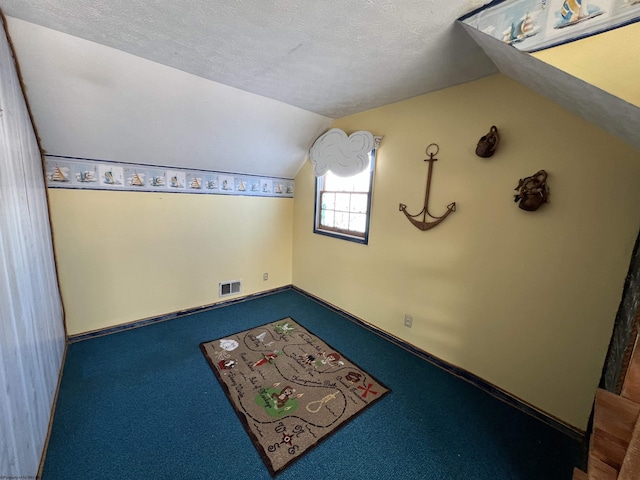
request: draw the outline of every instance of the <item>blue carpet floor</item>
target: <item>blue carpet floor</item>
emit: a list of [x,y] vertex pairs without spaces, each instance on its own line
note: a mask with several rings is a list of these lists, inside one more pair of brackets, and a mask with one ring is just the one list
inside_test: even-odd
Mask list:
[[289,290],[260,298],[69,345],[43,473],[44,480],[143,479],[270,479],[268,472],[199,349],[200,343],[290,316],[391,388],[392,392],[278,475],[278,479],[433,479],[498,480],[502,479],[569,480],[582,447],[574,440],[425,361],[296,292]]

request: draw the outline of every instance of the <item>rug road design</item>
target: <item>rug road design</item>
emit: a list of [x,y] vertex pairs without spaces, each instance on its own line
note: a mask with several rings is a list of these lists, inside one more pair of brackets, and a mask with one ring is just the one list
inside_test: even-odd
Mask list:
[[281,320],[219,339],[202,343],[200,347],[220,383],[271,474],[275,475],[346,422],[388,393],[389,389],[289,317]]

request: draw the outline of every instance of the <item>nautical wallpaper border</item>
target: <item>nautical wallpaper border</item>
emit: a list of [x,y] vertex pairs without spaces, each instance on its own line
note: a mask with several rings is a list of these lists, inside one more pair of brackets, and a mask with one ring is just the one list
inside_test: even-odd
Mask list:
[[150,165],[49,155],[45,155],[46,184],[50,188],[156,192],[173,193],[212,194],[292,198],[294,194],[294,180],[281,178],[223,172],[176,168]]
[[522,51],[533,52],[573,41],[609,30],[640,21],[640,0],[496,0],[460,18],[459,21],[501,40]]

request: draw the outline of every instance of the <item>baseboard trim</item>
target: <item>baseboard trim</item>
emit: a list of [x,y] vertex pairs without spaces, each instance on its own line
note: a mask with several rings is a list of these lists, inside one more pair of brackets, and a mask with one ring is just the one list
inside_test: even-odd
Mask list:
[[539,409],[525,401],[515,396],[468,371],[447,362],[423,350],[418,348],[395,336],[355,316],[292,284],[291,289],[329,309],[364,328],[376,334],[428,362],[469,383],[496,398],[521,411],[537,419],[577,441],[583,442],[585,438],[585,432]]
[[53,426],[55,413],[64,369],[67,355],[68,343],[65,343],[61,360],[57,383],[50,411],[49,421],[40,459],[40,461],[36,477],[36,480],[39,480],[43,478],[43,471]]
[[68,343],[74,343],[120,332],[138,328],[149,325],[175,319],[184,316],[224,307],[263,297],[291,289],[293,285],[288,285],[261,292],[207,305],[178,311],[158,316],[150,317],[143,319],[105,328],[68,336]]
[[74,343],[170,320],[184,316],[228,306],[267,296],[288,290],[292,290],[353,322],[402,348],[428,362],[473,385],[496,398],[554,428],[573,439],[582,442],[585,438],[585,432],[534,406],[468,371],[435,356],[389,333],[294,285],[287,285],[281,287],[208,305],[174,312],[106,328],[69,336],[68,343]]

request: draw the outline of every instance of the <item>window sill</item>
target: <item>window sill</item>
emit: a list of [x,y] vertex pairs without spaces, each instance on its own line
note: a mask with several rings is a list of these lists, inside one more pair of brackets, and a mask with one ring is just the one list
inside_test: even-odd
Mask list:
[[351,235],[344,233],[336,232],[328,230],[324,230],[316,228],[314,228],[313,233],[343,240],[366,245],[368,244],[368,237],[359,237]]

